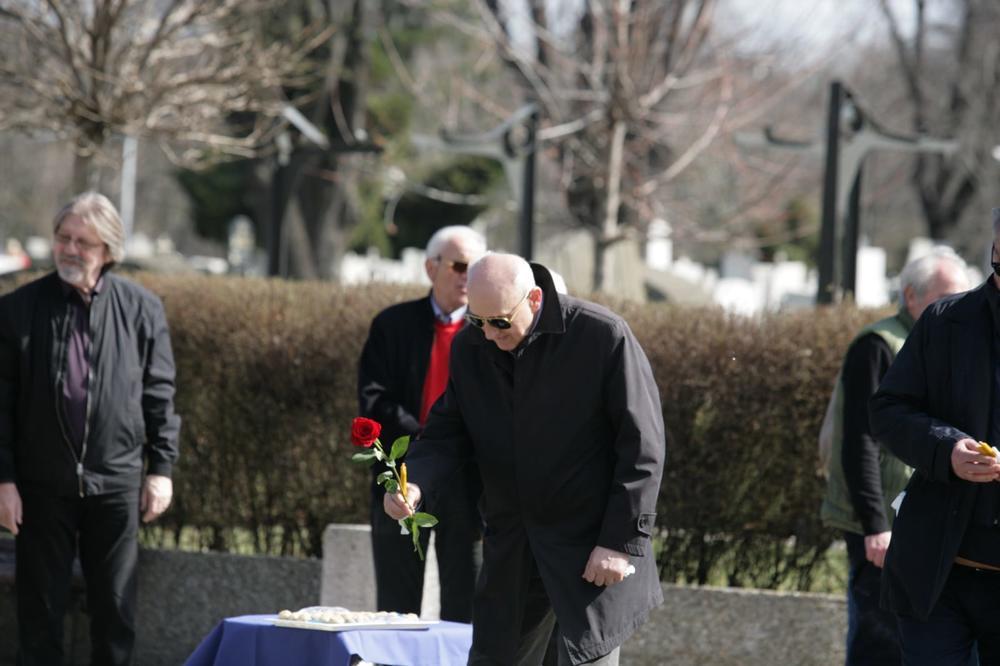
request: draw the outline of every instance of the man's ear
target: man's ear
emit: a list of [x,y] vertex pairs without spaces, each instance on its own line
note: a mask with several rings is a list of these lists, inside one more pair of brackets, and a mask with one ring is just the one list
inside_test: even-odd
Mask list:
[[535,313],[539,308],[541,304],[542,296],[542,289],[536,286],[529,291],[528,298],[529,301],[532,305],[532,309]]
[[903,291],[903,297],[904,303],[908,311],[912,311],[912,304],[916,297],[916,292],[912,286],[906,286]]
[[429,258],[425,260],[425,269],[428,279],[433,283],[438,265],[438,263],[433,260]]

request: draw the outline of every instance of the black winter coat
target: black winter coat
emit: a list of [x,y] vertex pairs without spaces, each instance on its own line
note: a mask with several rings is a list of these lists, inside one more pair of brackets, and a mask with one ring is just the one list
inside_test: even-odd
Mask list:
[[992,317],[985,292],[994,286],[987,283],[977,289],[940,300],[928,308],[920,318],[870,402],[870,417],[873,435],[901,460],[915,468],[895,522],[882,577],[882,605],[900,614],[925,621],[940,596],[970,520],[975,502],[975,484],[957,478],[951,468],[951,452],[956,441],[969,436],[978,441],[988,439],[993,390],[992,371]]
[[57,274],[52,273],[0,297],[0,482],[15,481],[18,485],[61,496],[92,495],[140,488],[145,458],[148,473],[169,476],[177,458],[180,421],[173,408],[175,369],[164,310],[158,297],[136,283],[108,272],[90,307],[91,371],[87,433],[82,459],[63,431],[60,400],[68,328],[71,311]]
[[434,315],[429,295],[422,298],[390,306],[381,312],[374,318],[359,361],[358,391],[360,415],[378,421],[382,427],[381,441],[388,447],[399,437],[406,435],[415,436],[420,430],[419,417],[423,386],[427,371],[434,334]]
[[[421,437],[410,451],[410,478],[423,489],[432,488],[457,465],[470,458],[478,463],[484,486],[484,565],[477,587],[474,611],[474,645],[501,663],[513,663],[523,609],[531,595],[547,594],[573,662],[593,659],[619,646],[644,620],[650,610],[663,601],[650,539],[665,455],[665,439],[659,395],[647,358],[625,322],[605,308],[556,293],[546,268],[532,266],[544,294],[541,316],[518,356],[500,350],[477,329],[469,326],[457,335],[452,346],[449,388],[435,405]],[[581,578],[591,551],[598,545],[629,554],[637,572],[612,588],[598,587]]]
[[[393,305],[380,312],[373,320],[359,361],[358,372],[359,415],[378,421],[382,427],[380,440],[388,449],[399,436],[416,437],[420,432],[419,415],[434,336],[434,312],[429,295],[419,299]],[[476,505],[481,489],[477,468],[471,462],[455,472],[449,483],[450,501],[439,502],[439,496],[428,497],[429,509],[438,513],[460,511],[463,519],[478,523]],[[376,462],[372,467],[372,492],[373,529],[387,530],[398,535],[399,526],[384,514],[382,507],[383,490],[374,480],[388,467]]]

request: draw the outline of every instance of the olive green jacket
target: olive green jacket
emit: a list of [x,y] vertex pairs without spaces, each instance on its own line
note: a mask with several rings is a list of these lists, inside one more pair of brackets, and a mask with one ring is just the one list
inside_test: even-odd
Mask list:
[[[858,534],[865,534],[853,508],[842,465],[844,393],[842,375],[836,383],[833,398],[834,418],[832,448],[827,468],[827,487],[821,510],[821,519],[826,526]],[[891,525],[894,515],[891,504],[895,498],[905,487],[913,470],[882,447],[880,453],[881,482],[886,516]],[[913,320],[904,307],[897,314],[875,322],[863,328],[852,342],[852,346],[863,336],[873,333],[877,334],[886,342],[894,356],[900,351],[913,325]]]

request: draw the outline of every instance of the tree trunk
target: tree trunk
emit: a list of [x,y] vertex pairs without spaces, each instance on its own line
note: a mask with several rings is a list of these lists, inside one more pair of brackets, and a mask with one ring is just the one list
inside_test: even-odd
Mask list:
[[[335,34],[331,41],[331,57],[328,69],[326,92],[311,115],[313,122],[326,130],[333,143],[349,146],[363,140],[358,130],[364,130],[365,105],[368,77],[368,51],[365,45],[370,41],[373,25],[373,4],[364,0],[354,0],[349,11],[346,4],[340,6],[341,19],[348,27],[348,31]],[[310,276],[325,279],[335,277],[334,269],[345,250],[343,239],[350,236],[344,230],[356,222],[350,203],[351,172],[357,158],[350,152],[331,153],[317,160],[309,160],[299,189],[301,233],[307,242],[311,260]],[[299,252],[305,249],[300,244]]]
[[621,208],[621,187],[623,172],[624,145],[627,131],[626,122],[617,119],[613,125],[609,155],[607,194],[604,219],[600,235],[595,244],[595,277],[594,290],[600,292],[608,292],[614,289],[612,278],[614,274],[614,252],[608,251],[619,235],[619,219]]
[[285,212],[284,221],[285,246],[288,250],[288,267],[284,274],[303,279],[317,279],[318,273],[306,224],[301,213],[301,208],[297,197],[291,199]]
[[95,162],[93,153],[85,153],[75,152],[74,156],[72,176],[73,195],[88,191],[94,191],[99,190],[101,181],[99,168]]

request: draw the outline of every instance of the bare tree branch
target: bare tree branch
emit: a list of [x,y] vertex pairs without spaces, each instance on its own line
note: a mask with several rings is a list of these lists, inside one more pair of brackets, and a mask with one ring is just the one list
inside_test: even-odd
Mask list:
[[917,36],[915,43],[914,54],[910,54],[898,23],[889,5],[887,0],[879,0],[879,6],[886,20],[897,55],[898,61],[912,101],[914,117],[914,126],[921,132],[924,128],[924,98],[920,80],[920,74],[922,67],[922,50],[924,26],[923,17],[923,0],[914,0],[918,13]]
[[212,155],[246,155],[255,148],[251,143],[261,132],[235,137],[226,121],[231,113],[252,112],[262,115],[264,124],[277,124],[283,98],[282,85],[312,75],[304,59],[324,30],[310,27],[295,43],[264,44],[253,21],[266,9],[276,5],[276,0],[173,0],[157,3],[140,0],[96,0],[90,4],[58,0],[0,0],[0,21],[6,38],[18,43],[0,67],[0,128],[43,129],[72,140],[81,155],[97,154],[108,137],[120,132],[140,132],[153,137],[171,136],[190,144],[183,155],[191,156],[199,143]]
[[732,83],[729,77],[723,77],[720,98],[711,121],[699,137],[665,170],[639,187],[637,192],[641,196],[648,196],[654,192],[657,187],[674,179],[696,159],[720,133],[729,110],[732,97]]

